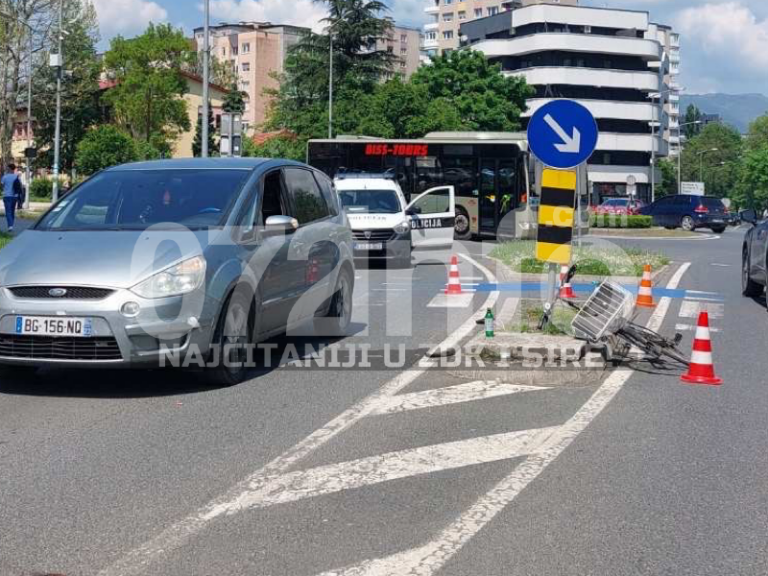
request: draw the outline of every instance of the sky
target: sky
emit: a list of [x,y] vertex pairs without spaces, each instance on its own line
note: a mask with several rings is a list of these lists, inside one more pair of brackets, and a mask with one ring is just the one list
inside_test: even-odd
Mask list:
[[[652,21],[672,25],[681,35],[681,83],[689,94],[724,92],[732,94],[749,93],[768,94],[768,0],[582,0],[583,5],[650,11]],[[99,15],[103,43],[106,47],[110,38],[118,34],[130,36],[140,32],[149,21],[170,23],[189,31],[202,24],[203,12],[201,0],[93,0]],[[260,20],[316,27],[325,12],[321,3],[310,0],[211,0],[211,17],[213,23],[220,21]],[[399,23],[419,26],[425,22],[423,10],[427,0],[386,0],[391,8],[391,16]]]

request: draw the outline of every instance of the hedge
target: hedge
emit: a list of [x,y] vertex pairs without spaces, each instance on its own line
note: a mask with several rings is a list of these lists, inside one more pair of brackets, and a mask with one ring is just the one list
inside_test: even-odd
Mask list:
[[590,220],[590,226],[593,228],[627,228],[632,229],[651,228],[653,224],[653,219],[651,216],[633,215],[598,215],[592,214]]

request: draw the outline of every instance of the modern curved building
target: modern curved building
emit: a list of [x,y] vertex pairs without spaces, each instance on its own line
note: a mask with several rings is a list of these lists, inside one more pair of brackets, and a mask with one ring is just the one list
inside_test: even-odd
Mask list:
[[[578,6],[576,0],[557,2],[523,1],[505,3],[506,8],[484,17],[463,22],[459,28],[461,46],[483,52],[490,60],[500,64],[505,74],[522,76],[537,90],[524,117],[529,117],[541,106],[554,99],[564,98],[576,100],[592,111],[598,122],[600,134],[597,150],[589,161],[588,172],[595,203],[604,198],[628,193],[628,182],[636,182],[635,192],[639,198],[647,201],[651,199],[653,182],[660,183],[660,173],[652,175],[651,166],[655,159],[669,155],[671,141],[679,137],[678,110],[679,90],[675,78],[679,64],[679,39],[669,28],[651,23],[648,12],[585,7]],[[443,11],[463,5],[451,3],[439,5]],[[676,53],[675,69],[671,60],[673,49]]]

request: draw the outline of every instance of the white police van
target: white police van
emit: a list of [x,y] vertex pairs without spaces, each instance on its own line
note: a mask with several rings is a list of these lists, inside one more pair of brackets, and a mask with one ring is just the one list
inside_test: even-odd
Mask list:
[[410,267],[412,249],[417,248],[443,249],[453,245],[455,218],[455,190],[453,186],[443,186],[427,190],[408,203],[398,183],[388,174],[349,173],[337,175],[334,183],[354,236],[354,253],[356,258],[388,261],[399,267]]

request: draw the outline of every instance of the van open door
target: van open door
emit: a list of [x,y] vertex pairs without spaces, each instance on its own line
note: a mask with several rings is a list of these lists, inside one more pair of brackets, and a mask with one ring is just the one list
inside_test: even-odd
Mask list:
[[449,248],[453,246],[456,208],[454,186],[442,186],[428,190],[417,197],[407,206],[406,211],[411,222],[412,230],[412,244],[414,248]]

